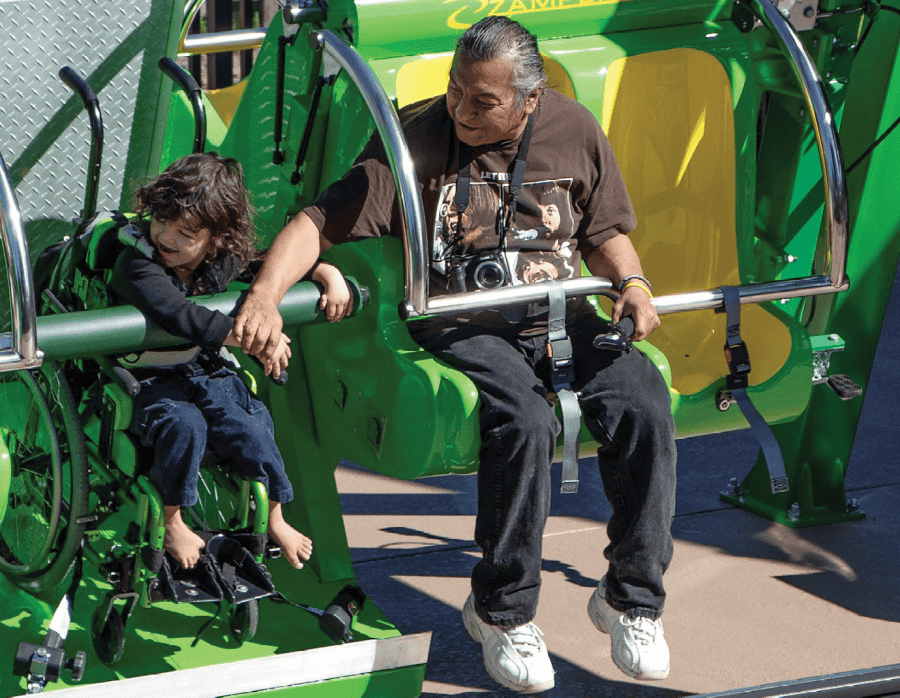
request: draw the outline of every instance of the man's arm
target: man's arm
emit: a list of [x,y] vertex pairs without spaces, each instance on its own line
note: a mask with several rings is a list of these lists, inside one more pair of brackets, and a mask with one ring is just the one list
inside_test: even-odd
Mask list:
[[[593,275],[610,278],[616,288],[625,277],[633,275],[643,275],[639,257],[628,236],[624,234],[616,234],[583,256],[588,268]],[[611,318],[614,324],[622,317],[632,315],[636,329],[631,337],[635,341],[644,339],[661,324],[648,289],[644,291],[642,283],[640,288],[635,286],[625,289],[618,301],[613,306]]]
[[278,305],[292,285],[304,277],[324,250],[331,246],[321,235],[318,229],[309,216],[302,212],[291,220],[277,236],[267,253],[264,262],[239,311],[232,332],[245,353],[256,355],[265,361],[277,351],[281,339],[283,322],[278,309]]

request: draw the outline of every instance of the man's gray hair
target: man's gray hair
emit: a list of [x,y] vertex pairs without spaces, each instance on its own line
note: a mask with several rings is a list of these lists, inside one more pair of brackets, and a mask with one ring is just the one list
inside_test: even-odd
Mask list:
[[457,41],[456,53],[464,52],[474,59],[479,60],[510,59],[512,67],[512,85],[516,90],[515,108],[520,111],[524,106],[526,98],[536,90],[543,90],[546,84],[546,74],[543,67],[543,61],[538,49],[536,37],[516,22],[504,16],[488,16],[469,28]]

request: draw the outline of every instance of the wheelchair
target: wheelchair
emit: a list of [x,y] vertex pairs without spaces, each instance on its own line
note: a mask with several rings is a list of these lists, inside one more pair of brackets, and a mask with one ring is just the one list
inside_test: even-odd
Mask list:
[[[0,570],[21,587],[36,594],[54,589],[69,574],[82,551],[113,586],[93,615],[91,637],[99,658],[113,665],[124,653],[126,624],[136,606],[168,600],[180,603],[226,602],[232,635],[239,641],[253,638],[257,628],[259,599],[275,592],[261,562],[279,551],[266,543],[268,499],[264,485],[232,475],[209,455],[202,465],[198,504],[184,509],[185,520],[207,537],[207,558],[219,556],[218,574],[201,563],[196,574],[172,568],[165,559],[163,504],[158,490],[146,476],[153,454],[131,433],[132,400],[140,386],[127,372],[107,357],[54,363],[44,363],[39,369],[1,374],[0,382],[7,404],[16,406],[4,414],[1,428],[12,465],[10,506],[0,529]],[[107,218],[97,221],[73,243],[86,245],[85,263],[75,270],[73,288],[48,289],[42,313],[97,309],[111,305],[107,279],[120,249],[121,219]],[[78,298],[74,307],[65,307],[58,297]],[[256,385],[249,373],[243,376],[253,391]]]
[[[158,490],[146,475],[154,454],[132,433],[133,399],[141,388],[137,380],[111,357],[96,356],[57,363],[45,362],[37,369],[0,373],[0,392],[7,407],[0,417],[0,438],[9,460],[9,500],[0,524],[0,571],[18,586],[39,597],[50,597],[68,578],[77,589],[83,558],[98,569],[111,587],[92,615],[91,640],[99,658],[111,666],[124,656],[127,623],[138,605],[149,606],[162,602],[225,604],[232,637],[239,643],[252,639],[258,627],[260,599],[276,594],[263,560],[279,556],[280,550],[267,542],[269,497],[263,484],[234,475],[209,453],[201,466],[198,504],[182,509],[185,520],[206,540],[206,551],[195,570],[184,570],[164,552],[164,505]],[[106,308],[116,303],[108,285],[117,256],[137,233],[130,219],[116,212],[94,212],[96,195],[90,184],[99,168],[99,148],[93,148],[84,208],[76,233],[42,255],[71,260],[67,273],[50,272],[37,282],[45,287],[37,308],[40,315]],[[87,109],[96,111],[94,140],[103,136],[94,92],[73,70],[64,67],[59,76],[81,95]],[[223,359],[256,392],[255,378],[228,353]]]

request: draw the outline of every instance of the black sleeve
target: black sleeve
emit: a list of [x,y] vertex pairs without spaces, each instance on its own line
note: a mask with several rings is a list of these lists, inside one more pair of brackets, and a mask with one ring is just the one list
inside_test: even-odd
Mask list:
[[136,306],[147,318],[156,323],[172,335],[184,338],[204,348],[217,352],[232,329],[234,320],[218,311],[212,311],[189,301],[185,293],[176,286],[175,282],[166,272],[163,266],[143,256],[134,249],[129,248],[122,252],[115,264],[111,284],[112,290],[123,300]]

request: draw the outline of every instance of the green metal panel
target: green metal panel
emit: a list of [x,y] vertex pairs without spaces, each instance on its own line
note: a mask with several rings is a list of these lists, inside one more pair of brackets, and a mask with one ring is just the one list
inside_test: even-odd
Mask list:
[[[264,692],[264,697],[290,698],[298,695],[304,698],[368,698],[372,696],[383,696],[393,698],[415,698],[420,695],[425,673],[425,664],[412,667],[378,672],[291,688]],[[255,692],[251,694],[241,694],[241,698],[249,698],[262,695]]]
[[[464,0],[449,0],[440,3],[433,0],[399,0],[395,2],[360,2],[359,7],[360,36],[358,47],[367,58],[380,59],[398,56],[452,51],[458,36],[469,26],[489,15],[506,15],[528,27],[540,39],[583,36],[704,22],[728,17],[733,0],[509,0],[475,3]],[[403,31],[398,33],[398,21],[402,21]]]
[[[831,304],[820,301],[807,311],[811,331],[817,334],[835,333],[846,341],[846,349],[832,356],[830,372],[845,374],[866,388],[900,252],[900,211],[884,203],[896,199],[897,164],[900,160],[900,139],[892,134],[848,177],[851,223],[850,248],[847,273],[851,281],[850,291],[836,296]],[[796,463],[800,480],[788,495],[773,496],[758,485],[764,477],[764,465],[758,462],[744,484],[756,495],[743,506],[794,528],[861,516],[858,512],[847,513],[844,479],[862,407],[862,400],[843,401],[829,391],[818,391],[808,411],[796,425],[774,428],[788,461]],[[890,126],[900,113],[900,55],[900,17],[883,11],[879,13],[867,40],[853,66],[846,92],[841,132],[846,164],[850,164]],[[787,515],[793,503],[798,503],[799,515],[794,519]]]

